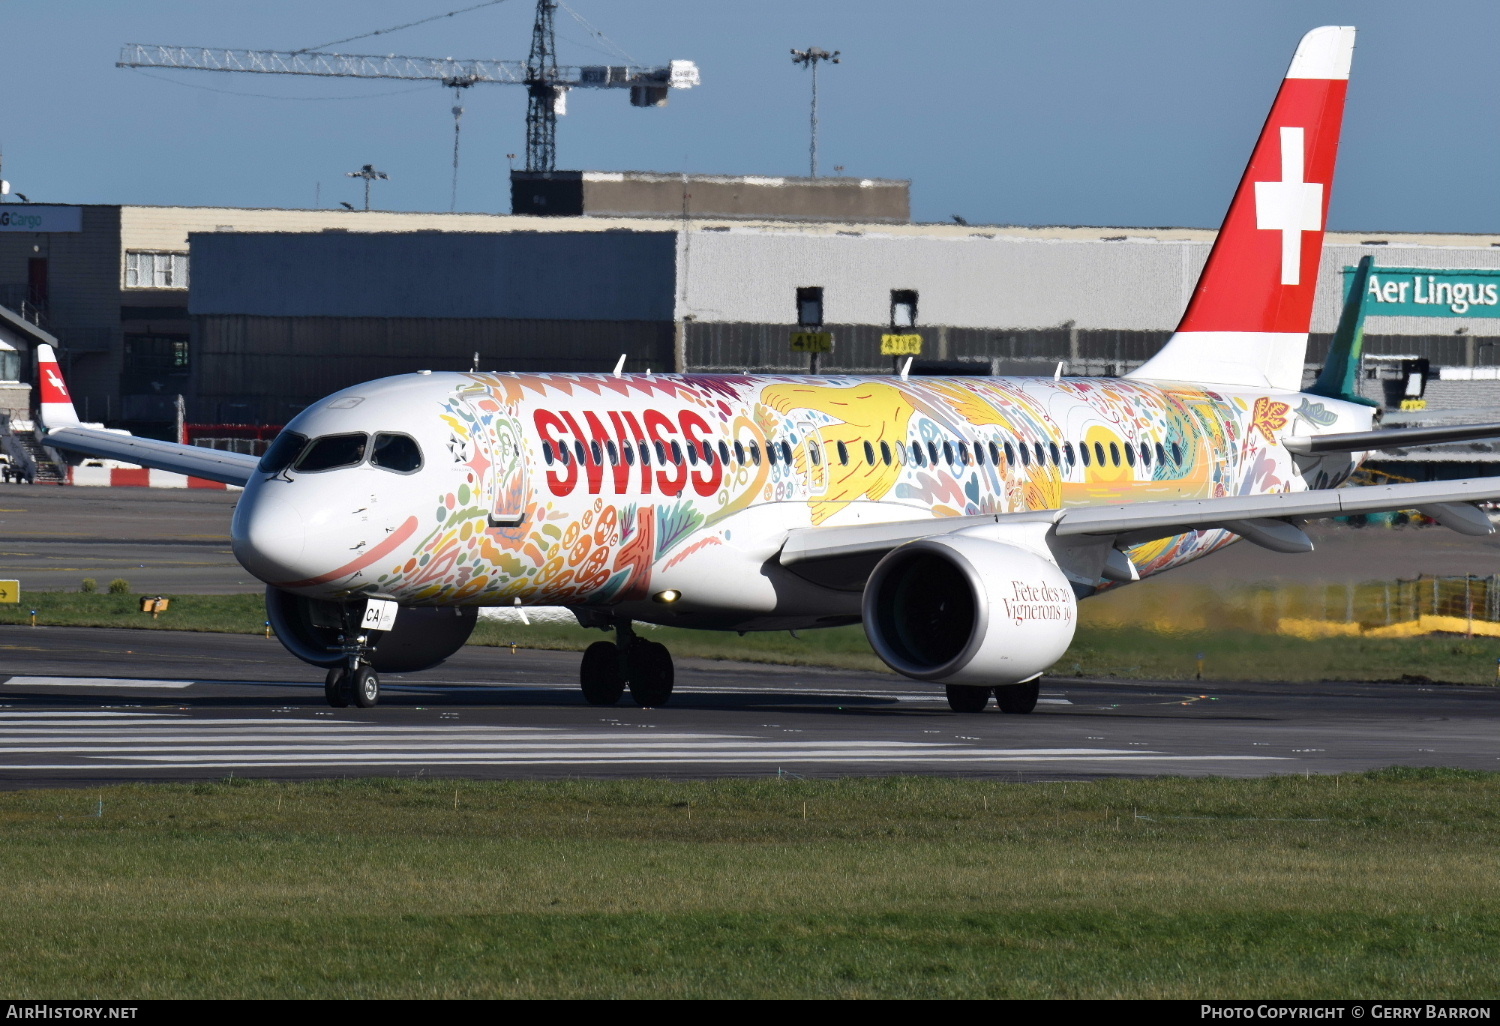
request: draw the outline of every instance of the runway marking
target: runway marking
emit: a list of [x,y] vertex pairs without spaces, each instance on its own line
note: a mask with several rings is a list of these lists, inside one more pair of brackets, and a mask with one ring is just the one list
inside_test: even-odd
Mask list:
[[[778,736],[680,731],[638,732],[633,724],[609,723],[587,730],[446,723],[384,726],[369,722],[250,717],[215,719],[165,713],[88,712],[76,713],[0,713],[7,732],[0,739],[0,771],[194,770],[363,767],[511,766],[520,767],[571,766],[924,766],[947,768],[1026,763],[1142,764],[1226,763],[1283,761],[1282,756],[1229,754],[1189,755],[1139,748],[1075,747],[995,747],[980,738],[923,741],[854,739],[797,741]],[[12,761],[30,756],[72,756],[52,761]]]
[[196,681],[178,681],[147,679],[124,679],[89,677],[67,677],[22,676],[9,678],[3,686],[83,687],[92,688],[153,688],[180,689],[193,686]]

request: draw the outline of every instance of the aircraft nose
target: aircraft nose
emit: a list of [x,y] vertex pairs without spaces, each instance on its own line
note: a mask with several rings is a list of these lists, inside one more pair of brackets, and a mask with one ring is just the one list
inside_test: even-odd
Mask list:
[[307,540],[307,530],[302,514],[296,506],[276,497],[256,495],[253,502],[242,502],[236,513],[232,529],[232,550],[239,562],[255,576],[266,582],[294,580],[307,576],[304,556]]

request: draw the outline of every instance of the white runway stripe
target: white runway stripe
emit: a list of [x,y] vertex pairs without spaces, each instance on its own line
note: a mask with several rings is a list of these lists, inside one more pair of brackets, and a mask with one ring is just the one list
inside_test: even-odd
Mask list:
[[[1181,755],[1153,750],[1092,747],[998,747],[974,737],[922,740],[794,740],[778,730],[772,736],[645,729],[609,722],[591,730],[450,723],[382,726],[368,721],[279,717],[202,718],[168,713],[46,713],[29,719],[25,713],[0,713],[0,771],[207,770],[302,768],[325,771],[339,768],[617,766],[887,766],[952,768],[1021,763],[1138,764],[1219,763],[1279,761],[1272,755]],[[42,756],[54,761],[12,761]]]
[[176,681],[153,679],[139,679],[84,677],[19,676],[9,678],[3,686],[27,686],[97,688],[155,688],[180,689],[193,686],[194,681]]

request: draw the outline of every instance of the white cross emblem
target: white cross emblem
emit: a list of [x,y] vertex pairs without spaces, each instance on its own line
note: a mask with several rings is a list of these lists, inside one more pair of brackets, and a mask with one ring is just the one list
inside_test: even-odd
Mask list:
[[1304,182],[1304,128],[1283,126],[1280,130],[1282,181],[1254,182],[1257,220],[1257,229],[1282,231],[1281,285],[1300,285],[1301,232],[1320,230],[1323,184]]
[[48,382],[65,397],[68,395],[65,383],[55,371],[49,367],[46,371]]

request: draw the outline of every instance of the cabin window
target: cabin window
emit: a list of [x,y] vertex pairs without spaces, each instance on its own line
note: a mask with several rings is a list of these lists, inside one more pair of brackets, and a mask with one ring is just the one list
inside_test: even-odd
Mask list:
[[1036,461],[1039,465],[1046,466],[1046,454],[1042,442],[1038,441],[1033,443],[1033,449]]
[[1049,442],[1048,447],[1052,462],[1054,466],[1061,466],[1061,455],[1058,445],[1054,442]]
[[1155,444],[1155,453],[1158,464],[1166,463],[1167,457],[1162,444],[1159,442]]
[[704,462],[711,467],[714,462],[714,452],[712,444],[705,440],[700,442],[701,450]]
[[583,442],[579,440],[575,440],[574,447],[574,452],[577,460],[580,465],[587,464],[587,459],[586,450]]
[[952,443],[949,441],[944,441],[943,446],[943,452],[945,461],[951,468],[955,462],[955,455]]
[[925,466],[922,449],[920,443],[916,442],[911,442],[910,449],[913,463],[919,467]]
[[299,472],[320,472],[356,466],[364,460],[369,439],[365,433],[344,433],[324,436],[313,441],[297,460],[293,469]]
[[1065,441],[1063,448],[1064,455],[1067,463],[1071,468],[1075,463],[1075,453],[1071,443]]
[[959,462],[966,467],[970,464],[970,456],[967,442],[962,440],[957,443],[959,458]]
[[863,443],[863,449],[867,464],[874,465],[876,461],[873,445],[868,440]]
[[1175,440],[1171,445],[1172,458],[1174,463],[1180,466],[1182,463],[1182,455],[1180,445]]
[[605,442],[605,448],[608,455],[611,466],[618,466],[620,462],[619,452],[615,442],[611,440]]
[[680,465],[683,463],[683,456],[680,444],[677,440],[671,441],[671,461],[673,464]]
[[1142,442],[1140,445],[1140,458],[1143,465],[1149,467],[1151,462],[1151,453],[1149,444]]
[[744,465],[746,462],[746,455],[744,446],[740,441],[736,440],[734,444],[734,451],[737,464]]
[[890,466],[892,462],[892,453],[889,443],[883,440],[880,443],[880,452],[882,461],[886,466]]
[[1015,449],[1012,443],[1008,441],[1004,443],[1004,450],[1007,465],[1014,466],[1017,460]]
[[590,443],[589,449],[592,460],[595,465],[603,466],[603,453],[599,442],[595,440]]
[[551,466],[554,464],[555,460],[554,454],[550,442],[544,441],[542,447],[543,454],[546,465]]
[[809,440],[806,444],[807,451],[812,464],[815,466],[821,466],[821,455],[817,444]]
[[974,461],[977,466],[984,466],[984,447],[982,443],[976,441],[974,444]]
[[276,438],[261,459],[258,469],[263,473],[276,474],[290,466],[302,452],[308,442],[307,436],[294,432],[282,431]]
[[1101,442],[1095,442],[1093,446],[1096,462],[1101,467],[1105,465],[1106,458],[1103,446]]
[[622,453],[625,461],[628,466],[635,466],[635,458],[634,447],[628,442],[622,442],[621,447]]
[[847,445],[840,439],[836,444],[840,465],[848,465],[849,459]]
[[1110,450],[1112,464],[1117,467],[1121,464],[1119,445],[1112,441],[1109,446]]
[[730,464],[731,459],[729,447],[727,443],[722,440],[718,442],[718,450],[720,457],[721,463],[727,466]]
[[1087,443],[1081,443],[1079,447],[1079,453],[1083,467],[1088,467],[1091,465],[1090,450]]
[[1000,466],[1001,458],[999,446],[996,442],[992,441],[988,443],[991,464],[997,467]]
[[658,465],[664,466],[668,461],[664,444],[660,441],[655,441],[654,444],[655,453]]
[[788,442],[784,440],[780,442],[780,449],[785,463],[790,466],[793,462],[792,452]]
[[936,466],[940,461],[937,444],[935,441],[930,441],[927,446],[927,449],[931,464]]
[[[696,446],[690,443],[686,447],[686,454],[688,463],[696,467],[699,460]],[[674,449],[678,449],[678,443],[673,442]]]
[[758,443],[752,440],[748,447],[752,462],[756,466],[761,465],[762,459]]
[[392,433],[380,433],[375,435],[370,460],[372,466],[398,473],[412,473],[421,469],[423,462],[421,451],[417,442],[408,435]]
[[1031,456],[1029,447],[1024,442],[1019,445],[1020,462],[1024,466],[1029,466],[1031,462]]
[[773,466],[777,463],[778,452],[774,443],[768,442],[765,450],[768,463]]
[[1124,446],[1124,454],[1126,462],[1129,466],[1134,467],[1135,463],[1135,452],[1132,444],[1126,443]]

